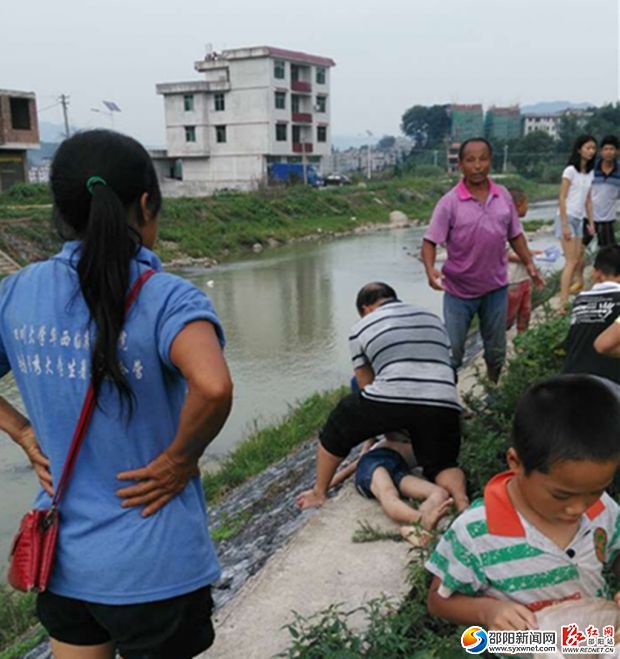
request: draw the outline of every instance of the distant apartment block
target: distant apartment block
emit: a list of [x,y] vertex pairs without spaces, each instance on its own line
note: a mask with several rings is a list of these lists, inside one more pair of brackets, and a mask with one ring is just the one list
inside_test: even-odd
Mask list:
[[557,113],[552,113],[548,114],[525,114],[523,120],[523,135],[525,136],[536,131],[541,131],[547,134],[555,140],[559,139],[559,127],[561,118],[561,114]]
[[513,106],[503,107],[492,106],[488,110],[485,117],[485,135],[488,139],[504,142],[519,138],[522,134],[522,125],[520,109],[518,105]]
[[448,111],[451,118],[451,138],[453,142],[460,143],[470,138],[483,136],[484,130],[484,116],[482,104],[453,104],[448,107]]
[[207,194],[219,189],[252,189],[267,181],[269,164],[278,162],[311,163],[319,170],[323,169],[323,159],[331,153],[330,88],[330,70],[336,63],[330,58],[271,47],[248,47],[207,54],[206,58],[195,63],[195,70],[205,75],[198,81],[157,84],[156,91],[164,97],[167,150],[152,153],[167,194]]
[[16,183],[28,181],[27,149],[39,149],[39,136],[35,94],[30,92],[7,90],[0,90],[0,192],[4,191]]

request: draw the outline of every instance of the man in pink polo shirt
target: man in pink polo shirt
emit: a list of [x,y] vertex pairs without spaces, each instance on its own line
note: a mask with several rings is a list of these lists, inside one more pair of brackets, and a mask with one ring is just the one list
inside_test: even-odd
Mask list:
[[[485,138],[474,138],[463,142],[459,154],[459,166],[463,174],[463,179],[438,202],[425,235],[422,250],[422,258],[431,288],[445,292],[443,305],[444,319],[451,343],[453,367],[458,368],[462,364],[465,342],[472,319],[477,314],[479,318],[488,377],[493,383],[498,381],[506,353],[507,272],[506,241],[510,243],[536,284],[542,287],[542,280],[533,262],[515,206],[507,190],[489,179],[493,149]],[[446,245],[447,259],[441,272],[435,268],[436,244]]]

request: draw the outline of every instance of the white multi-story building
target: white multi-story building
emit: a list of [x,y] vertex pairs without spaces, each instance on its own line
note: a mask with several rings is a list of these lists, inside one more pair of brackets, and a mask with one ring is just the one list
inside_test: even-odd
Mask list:
[[330,98],[330,68],[336,64],[332,59],[273,47],[248,47],[207,54],[205,59],[195,63],[195,69],[205,76],[199,81],[157,84],[157,93],[164,96],[167,150],[152,154],[167,194],[207,194],[219,189],[252,189],[267,181],[269,164],[277,162],[313,163],[320,171],[323,158],[331,153]]
[[561,118],[561,115],[557,113],[551,114],[525,114],[523,121],[523,132],[524,136],[535,131],[543,131],[556,140],[559,138],[559,126]]

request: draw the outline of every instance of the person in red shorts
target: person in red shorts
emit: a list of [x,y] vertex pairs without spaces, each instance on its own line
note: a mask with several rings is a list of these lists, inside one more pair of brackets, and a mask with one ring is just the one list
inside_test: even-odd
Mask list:
[[[524,332],[528,328],[531,314],[531,307],[532,285],[530,276],[517,254],[508,249],[508,276],[509,280],[507,318],[506,327],[507,331],[516,323],[518,333]],[[508,188],[520,219],[528,213],[528,201],[526,193],[521,188]],[[533,255],[540,254],[540,250],[529,250]]]

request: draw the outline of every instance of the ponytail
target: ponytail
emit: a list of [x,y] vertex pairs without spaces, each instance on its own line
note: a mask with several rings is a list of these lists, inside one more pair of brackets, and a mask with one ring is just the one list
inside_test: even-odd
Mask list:
[[132,411],[134,399],[133,392],[120,364],[118,352],[119,339],[125,320],[125,301],[130,283],[130,264],[141,244],[141,236],[132,223],[143,224],[140,199],[146,192],[151,213],[156,216],[161,206],[161,196],[155,172],[149,156],[139,143],[129,137],[110,131],[96,130],[76,134],[61,144],[53,161],[50,179],[54,202],[54,220],[62,236],[81,239],[80,257],[76,268],[81,292],[96,328],[91,360],[91,370],[94,389],[98,393],[104,380],[109,379]]
[[77,267],[81,291],[97,329],[91,360],[92,381],[96,394],[106,376],[111,379],[122,397],[132,406],[132,392],[126,377],[121,370],[117,352],[119,339],[125,320],[125,299],[129,286],[130,260],[140,245],[140,236],[127,222],[126,211],[117,195],[109,185],[93,185],[89,217],[82,239],[81,255]]

